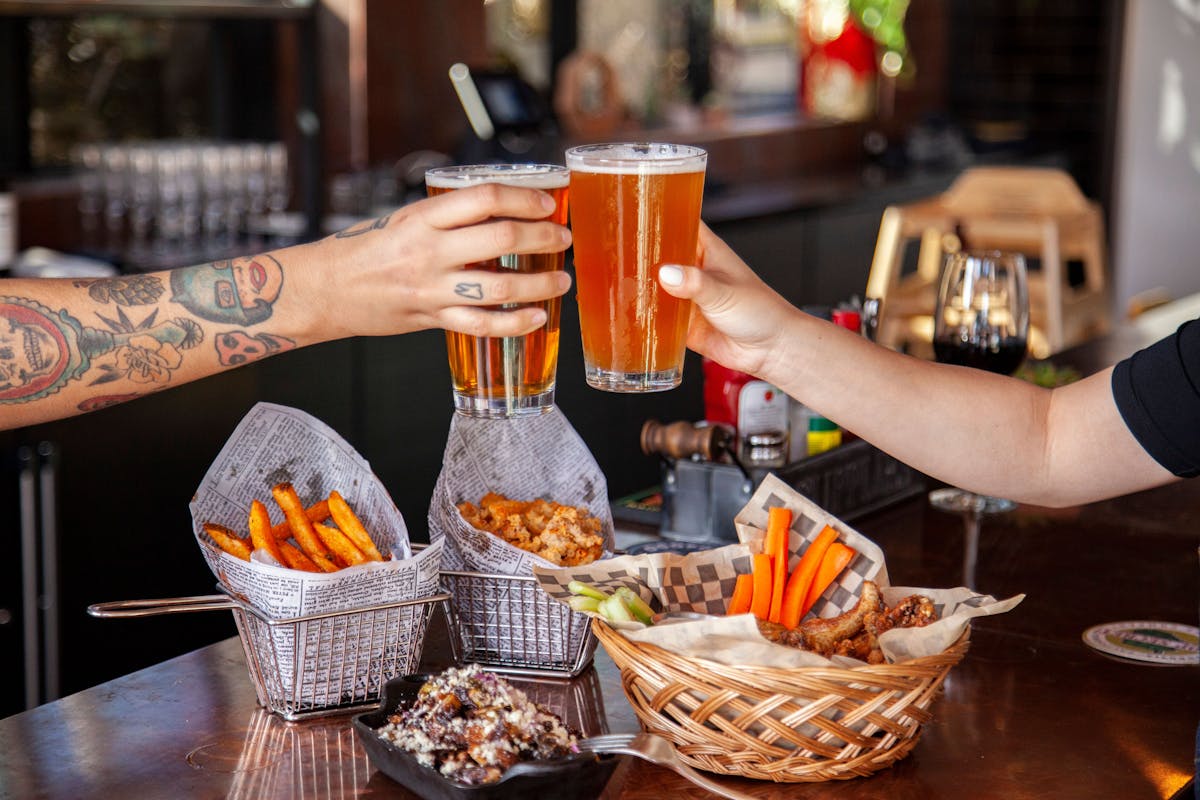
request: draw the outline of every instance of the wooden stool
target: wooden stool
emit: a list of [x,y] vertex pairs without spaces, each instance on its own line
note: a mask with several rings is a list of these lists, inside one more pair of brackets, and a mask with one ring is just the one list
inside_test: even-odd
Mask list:
[[[1031,328],[1029,346],[1032,357],[1043,358],[1108,330],[1111,322],[1107,289],[1104,222],[1099,205],[1088,200],[1065,171],[1047,168],[980,167],[968,169],[942,195],[914,203],[889,207],[884,211],[865,296],[881,301],[875,339],[882,344],[927,357],[931,356],[932,316],[946,244],[957,233],[971,249],[995,249],[1019,252],[1040,258],[1040,268],[1029,270]],[[902,276],[904,248],[913,240],[920,241],[916,271]],[[1075,259],[1083,264],[1082,279],[1077,286],[1070,283],[1065,264]]]

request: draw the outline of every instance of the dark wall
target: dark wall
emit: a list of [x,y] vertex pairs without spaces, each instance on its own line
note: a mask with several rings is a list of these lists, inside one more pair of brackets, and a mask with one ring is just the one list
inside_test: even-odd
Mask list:
[[1017,3],[1006,0],[951,0],[949,20],[949,110],[975,137],[982,150],[1012,144],[995,137],[1010,134],[1032,146],[1066,153],[1073,176],[1088,196],[1106,198],[1109,188],[1112,126],[1119,69],[1119,40],[1114,34],[1122,23],[1124,0],[1033,0]]

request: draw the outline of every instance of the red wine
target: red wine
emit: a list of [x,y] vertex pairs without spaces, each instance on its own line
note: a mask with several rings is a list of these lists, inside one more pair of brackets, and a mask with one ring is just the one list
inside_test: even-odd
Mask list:
[[1014,337],[1003,339],[993,345],[981,342],[963,341],[957,336],[934,338],[933,345],[937,362],[966,366],[1002,374],[1013,374],[1026,356],[1027,339]]

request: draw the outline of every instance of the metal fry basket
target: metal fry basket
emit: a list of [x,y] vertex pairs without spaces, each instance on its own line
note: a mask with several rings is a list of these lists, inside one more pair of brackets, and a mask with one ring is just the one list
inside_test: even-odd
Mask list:
[[272,619],[219,586],[222,594],[150,600],[120,601],[91,605],[87,613],[100,618],[137,617],[211,610],[232,610],[259,704],[289,721],[356,710],[377,704],[387,679],[417,671],[432,610],[439,604],[450,614],[448,593],[345,611],[326,612],[285,619]]
[[532,576],[462,572],[442,570],[440,574],[443,589],[451,596],[454,619],[462,639],[463,661],[481,664],[495,671],[516,675],[573,677],[584,671],[591,663],[597,644],[588,615],[572,611],[546,594]]

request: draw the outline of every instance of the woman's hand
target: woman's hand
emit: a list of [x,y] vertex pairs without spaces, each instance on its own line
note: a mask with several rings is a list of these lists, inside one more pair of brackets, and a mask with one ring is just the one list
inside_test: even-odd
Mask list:
[[671,265],[660,268],[659,281],[664,290],[674,296],[693,300],[695,305],[688,334],[688,347],[728,367],[761,377],[768,370],[789,317],[798,312],[783,298],[768,286],[718,237],[702,223],[699,240],[701,268]]
[[314,314],[312,337],[322,340],[354,335],[389,335],[430,328],[443,328],[481,336],[512,336],[526,333],[545,323],[546,313],[536,306],[502,311],[485,308],[507,303],[531,303],[563,295],[570,288],[570,277],[563,271],[535,274],[466,270],[463,265],[493,259],[508,254],[551,253],[566,250],[572,239],[565,224],[565,210],[558,213],[548,193],[491,183],[453,191],[405,206],[379,219],[366,221],[324,239],[304,254],[294,251],[298,268],[288,273],[299,281],[300,303]]

